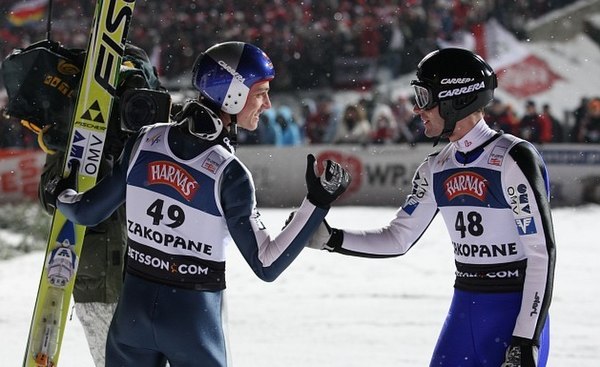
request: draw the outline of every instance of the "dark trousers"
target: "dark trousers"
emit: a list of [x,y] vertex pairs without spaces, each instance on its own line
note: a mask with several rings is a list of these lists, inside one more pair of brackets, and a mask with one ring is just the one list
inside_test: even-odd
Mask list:
[[170,367],[227,367],[226,338],[223,329],[223,316],[224,298],[223,291],[211,292],[182,289],[160,284],[127,274],[123,286],[123,291],[108,333],[106,356],[106,367],[129,367],[134,366],[163,367],[168,359]]

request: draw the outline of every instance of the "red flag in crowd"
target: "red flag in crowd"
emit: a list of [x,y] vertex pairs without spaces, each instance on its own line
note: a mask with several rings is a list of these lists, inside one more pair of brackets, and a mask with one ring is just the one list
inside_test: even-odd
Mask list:
[[16,26],[22,26],[32,22],[39,21],[44,16],[49,0],[25,0],[14,4],[8,13],[8,19],[10,23]]

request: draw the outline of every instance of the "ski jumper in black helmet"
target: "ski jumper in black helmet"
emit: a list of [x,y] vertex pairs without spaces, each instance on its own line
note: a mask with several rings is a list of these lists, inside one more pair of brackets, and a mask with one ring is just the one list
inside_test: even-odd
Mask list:
[[439,140],[443,130],[451,141],[438,151],[428,155],[413,175],[412,187],[403,205],[389,222],[378,228],[335,228],[324,224],[309,243],[310,247],[346,255],[368,258],[389,258],[404,255],[418,244],[436,216],[441,213],[449,236],[456,269],[453,295],[428,366],[465,367],[501,366],[546,367],[550,348],[550,309],[553,291],[556,249],[550,202],[552,195],[550,177],[542,156],[533,144],[519,137],[492,129],[487,123],[481,110],[492,98],[497,78],[486,63],[470,51],[455,49],[446,49],[429,54],[419,65],[416,81],[412,81],[416,94],[416,113],[423,119],[428,135]]
[[200,93],[205,104],[217,111],[222,111],[232,116],[229,128],[231,140],[235,143],[237,124],[236,116],[242,109],[246,103],[250,89],[256,83],[272,80],[275,76],[273,64],[264,51],[253,45],[242,42],[224,42],[213,46],[200,55],[194,63],[192,84]]
[[439,112],[444,121],[444,128],[438,139],[448,137],[453,131],[457,122],[474,112],[486,106],[493,98],[493,93],[497,85],[497,77],[493,70],[480,56],[466,49],[454,48],[448,48],[434,51],[425,56],[418,65],[416,74],[417,80],[410,81],[415,93],[417,108],[427,110],[439,105]]

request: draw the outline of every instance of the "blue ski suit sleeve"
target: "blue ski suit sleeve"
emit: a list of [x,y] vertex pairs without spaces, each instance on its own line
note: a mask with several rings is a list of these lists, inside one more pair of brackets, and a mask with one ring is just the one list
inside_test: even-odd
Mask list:
[[255,205],[254,185],[250,174],[239,161],[233,160],[226,168],[223,174],[220,189],[222,207],[230,234],[248,264],[259,278],[268,282],[273,281],[290,265],[304,247],[310,237],[326,216],[327,210],[316,207],[305,199],[292,220],[277,236],[272,237],[260,220],[260,215]]
[[69,220],[77,224],[88,226],[93,226],[98,224],[105,220],[125,202],[126,184],[126,177],[130,154],[137,139],[131,138],[127,142],[117,164],[114,165],[112,171],[104,177],[93,187],[85,192],[79,193],[71,189],[66,190],[58,196],[57,203],[57,207],[65,216]]

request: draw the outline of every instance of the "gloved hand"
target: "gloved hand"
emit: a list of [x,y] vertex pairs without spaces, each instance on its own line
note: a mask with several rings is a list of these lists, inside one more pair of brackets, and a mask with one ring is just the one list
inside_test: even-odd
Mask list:
[[348,187],[351,181],[351,175],[341,165],[336,162],[329,160],[323,163],[324,171],[321,176],[317,176],[315,172],[316,167],[316,158],[311,153],[307,157],[307,165],[305,177],[308,191],[307,196],[308,200],[315,206],[325,209],[329,209],[332,202],[336,200]]
[[80,163],[77,159],[73,159],[67,163],[70,171],[67,177],[57,176],[52,179],[48,182],[44,188],[45,201],[51,206],[56,207],[56,202],[57,198],[64,190],[69,189],[76,189],[77,179],[77,174],[79,169]]
[[130,65],[121,65],[120,70],[118,83],[117,88],[117,96],[121,96],[123,92],[130,89],[143,88],[148,88],[148,84],[141,70],[137,69],[134,65],[130,63]]
[[504,362],[500,367],[537,367],[538,351],[538,347],[534,345],[527,345],[523,343],[515,343],[513,342],[507,349]]
[[[321,250],[327,250],[331,252],[335,250],[336,246],[339,246],[343,240],[343,232],[337,229],[331,228],[325,219],[324,219],[305,245],[305,247]],[[282,229],[282,231],[286,228],[293,218],[296,212],[292,211],[286,221]]]
[[310,238],[306,246],[307,247],[320,250],[326,249],[331,251],[334,249],[327,245],[331,239],[332,235],[332,229],[329,225],[325,219],[321,223],[317,229]]

